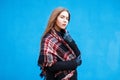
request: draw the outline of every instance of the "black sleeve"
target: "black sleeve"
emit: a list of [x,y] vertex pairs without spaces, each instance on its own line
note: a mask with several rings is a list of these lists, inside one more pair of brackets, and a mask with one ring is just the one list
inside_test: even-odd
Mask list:
[[75,70],[77,68],[77,64],[75,60],[70,60],[72,61],[59,61],[55,63],[55,64],[48,68],[50,71],[55,72],[65,70]]
[[[67,61],[63,61],[59,60],[59,57],[58,59],[59,61],[54,64],[50,67],[47,68],[50,70],[55,71],[68,70],[73,70],[77,68],[77,64],[76,60]],[[44,61],[44,55],[40,55],[38,61],[38,65],[40,66]]]

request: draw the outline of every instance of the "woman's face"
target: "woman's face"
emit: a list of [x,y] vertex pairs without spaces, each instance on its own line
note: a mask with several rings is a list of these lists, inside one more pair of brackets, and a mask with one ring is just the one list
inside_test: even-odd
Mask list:
[[56,24],[57,26],[56,25],[57,29],[58,30],[65,29],[68,24],[69,16],[68,12],[67,11],[63,11],[63,13],[62,11],[58,17],[57,16]]

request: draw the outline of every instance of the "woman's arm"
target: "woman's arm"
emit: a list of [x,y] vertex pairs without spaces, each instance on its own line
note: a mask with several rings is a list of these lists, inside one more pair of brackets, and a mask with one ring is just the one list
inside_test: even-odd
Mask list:
[[53,72],[56,72],[66,70],[75,70],[76,69],[78,65],[76,61],[77,60],[72,60],[70,61],[59,61],[54,64],[50,67],[48,67],[48,71],[49,70]]
[[[55,63],[50,67],[51,66],[47,67],[47,71],[48,70],[52,72],[56,72],[66,70],[75,70],[79,64],[80,66],[82,62],[80,59],[79,62],[76,58],[75,60],[67,61],[59,61]],[[44,55],[40,55],[39,57],[38,64],[39,65],[43,64],[44,60]]]

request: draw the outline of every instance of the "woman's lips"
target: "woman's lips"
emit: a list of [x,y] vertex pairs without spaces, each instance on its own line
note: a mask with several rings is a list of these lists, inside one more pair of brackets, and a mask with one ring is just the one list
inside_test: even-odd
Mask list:
[[66,24],[61,24],[64,26],[66,26]]

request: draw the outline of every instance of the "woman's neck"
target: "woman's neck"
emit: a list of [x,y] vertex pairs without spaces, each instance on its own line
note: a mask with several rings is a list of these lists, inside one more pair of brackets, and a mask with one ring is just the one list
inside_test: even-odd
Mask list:
[[56,25],[55,26],[55,30],[59,32],[62,30]]
[[66,32],[65,29],[63,29],[59,28],[57,25],[55,26],[54,27],[57,32],[60,32],[65,33]]

